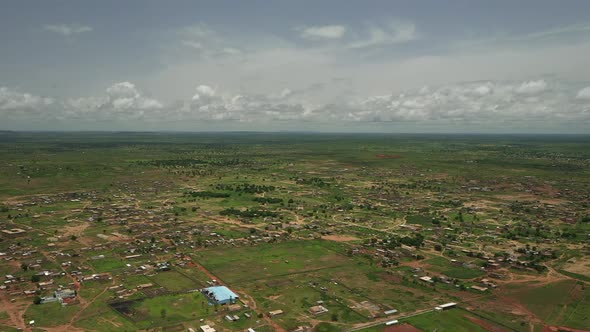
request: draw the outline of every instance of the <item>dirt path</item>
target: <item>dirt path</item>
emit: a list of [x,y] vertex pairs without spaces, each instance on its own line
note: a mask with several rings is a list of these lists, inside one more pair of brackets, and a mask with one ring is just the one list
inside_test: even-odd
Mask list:
[[91,299],[87,301],[83,301],[86,303],[81,302],[80,309],[72,318],[69,323],[68,326],[72,326],[79,318],[85,310],[107,291],[110,286],[114,285],[114,280],[112,280],[110,285],[105,287],[100,293],[96,295]]
[[20,305],[15,303],[11,303],[8,297],[7,298],[8,294],[5,293],[0,296],[0,308],[5,312],[6,312],[9,317],[10,324],[8,325],[18,328],[22,329],[25,331],[31,330],[27,328],[27,325],[24,319],[24,313],[32,303],[24,304],[24,308]]
[[341,235],[325,235],[321,237],[323,239],[338,242],[346,242],[360,240],[359,238],[353,236]]
[[[242,301],[244,302],[258,314],[262,314],[266,322],[273,327],[274,330],[280,332],[288,332],[284,328],[279,325],[269,317],[265,315],[261,310],[259,310],[255,301],[252,297],[240,289],[233,289],[237,292],[242,293]],[[193,260],[193,262],[198,269],[202,272],[206,274],[211,280],[216,280],[218,284],[222,285],[227,286],[223,281],[212,273],[202,265],[200,263]]]

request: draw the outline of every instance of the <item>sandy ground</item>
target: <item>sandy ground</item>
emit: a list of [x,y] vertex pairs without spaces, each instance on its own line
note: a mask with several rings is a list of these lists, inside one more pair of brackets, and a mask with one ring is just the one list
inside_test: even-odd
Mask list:
[[341,235],[325,235],[321,237],[322,239],[334,241],[338,242],[342,242],[355,241],[360,239],[353,236]]
[[564,267],[563,269],[569,272],[575,273],[587,276],[590,276],[590,257],[584,257],[582,258],[576,259],[575,263],[567,263]]

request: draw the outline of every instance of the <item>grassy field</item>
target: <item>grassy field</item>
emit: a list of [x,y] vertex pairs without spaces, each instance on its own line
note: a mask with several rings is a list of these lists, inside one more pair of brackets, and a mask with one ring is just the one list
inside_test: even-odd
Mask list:
[[192,290],[198,288],[199,284],[190,279],[178,272],[174,271],[164,271],[166,272],[159,273],[153,276],[148,277],[157,284],[163,287],[172,292],[181,291]]
[[[276,244],[263,244],[248,248],[230,248],[222,251],[214,250],[207,250],[199,252],[196,259],[225,282],[232,284],[284,275],[299,273],[321,269],[325,269],[344,265],[350,262],[348,258],[327,248],[322,241],[295,241]],[[253,276],[250,271],[258,271]]]
[[429,265],[431,270],[439,272],[447,276],[452,278],[463,279],[470,279],[474,278],[479,277],[485,274],[484,272],[477,268],[467,268],[460,265],[455,264],[449,260],[445,258],[441,257],[436,257],[424,261]]
[[535,288],[531,288],[515,293],[515,296],[532,311],[539,316],[544,318],[548,323],[560,326],[566,326],[583,329],[588,327],[588,323],[590,318],[590,289],[582,284],[574,281],[563,281]]
[[434,330],[442,332],[447,331],[452,332],[456,331],[474,332],[478,331],[485,332],[487,330],[481,326],[471,321],[468,317],[469,313],[460,309],[452,309],[441,312],[432,312],[401,320],[401,322],[406,322],[414,326],[419,329],[426,331],[434,331]]
[[30,305],[24,315],[26,321],[35,320],[36,324],[42,326],[48,326],[48,327],[61,325],[69,323],[78,310],[75,306],[63,306],[58,302],[41,305]]
[[146,328],[152,326],[172,325],[176,323],[205,318],[214,312],[214,308],[210,306],[206,298],[200,292],[179,295],[161,296],[143,300],[134,305],[133,310],[137,321],[136,326]]

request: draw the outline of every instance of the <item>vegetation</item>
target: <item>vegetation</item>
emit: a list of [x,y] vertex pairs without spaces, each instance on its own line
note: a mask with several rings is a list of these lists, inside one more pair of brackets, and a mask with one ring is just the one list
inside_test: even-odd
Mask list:
[[[544,326],[586,329],[590,302],[588,287],[590,262],[584,249],[590,234],[587,199],[590,195],[590,138],[584,136],[369,135],[264,133],[188,134],[112,133],[0,133],[0,219],[3,231],[0,270],[6,289],[0,290],[8,300],[0,318],[0,329],[10,326],[26,328],[17,317],[34,320],[38,329],[106,331],[185,330],[210,322],[220,331],[243,331],[250,327],[258,331],[292,330],[307,325],[318,331],[342,331],[354,326],[367,326],[366,331],[383,331],[386,319],[396,319],[426,331],[541,330]],[[218,305],[198,291],[211,285],[226,285],[239,296],[238,306]],[[432,308],[445,302],[458,302],[460,307],[436,313]],[[70,289],[75,295],[60,302],[55,296]],[[312,307],[322,305],[328,312],[314,313]],[[283,310],[281,315],[269,317],[271,310]],[[396,314],[385,317],[384,311],[398,309]]]

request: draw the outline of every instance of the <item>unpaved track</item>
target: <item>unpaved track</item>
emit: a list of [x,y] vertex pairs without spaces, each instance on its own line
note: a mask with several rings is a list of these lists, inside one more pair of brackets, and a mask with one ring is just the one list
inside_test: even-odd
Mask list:
[[[263,313],[262,310],[259,310],[255,301],[250,295],[246,294],[243,290],[234,288],[236,291],[241,293],[243,297],[242,300],[253,310],[257,312],[257,314],[262,314],[266,322],[273,327],[275,331],[282,332],[287,332],[286,330],[270,318]],[[197,268],[208,276],[211,280],[216,280],[218,284],[222,285],[227,286],[223,281],[212,273],[202,265],[200,263],[193,260],[193,262]]]

